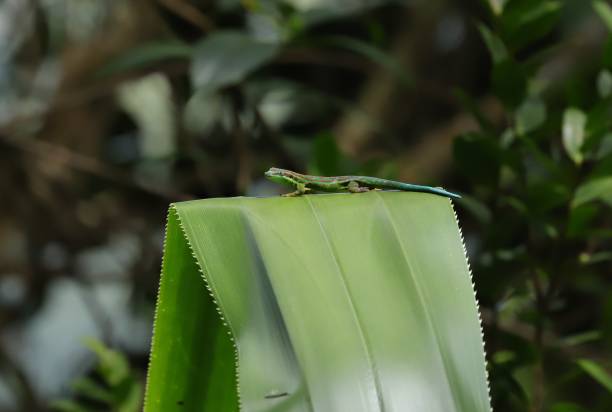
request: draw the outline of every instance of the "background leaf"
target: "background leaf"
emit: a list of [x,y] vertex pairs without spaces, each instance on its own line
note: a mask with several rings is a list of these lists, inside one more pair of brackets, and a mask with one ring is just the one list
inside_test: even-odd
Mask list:
[[612,32],[612,7],[606,1],[602,0],[593,0],[593,6],[598,15],[599,15],[608,29]]
[[516,132],[522,135],[526,134],[535,130],[545,122],[546,118],[546,107],[542,100],[537,98],[529,98],[519,106],[516,112]]
[[127,51],[114,59],[102,67],[97,73],[100,77],[135,69],[141,69],[153,65],[162,61],[173,59],[181,59],[186,60],[190,58],[193,52],[193,48],[189,45],[178,41],[167,41],[163,42],[154,42],[136,47]]
[[612,376],[599,365],[591,360],[585,359],[581,359],[576,362],[582,369],[603,386],[612,394]]
[[585,139],[585,130],[587,121],[587,117],[581,110],[574,108],[569,108],[564,112],[562,131],[564,148],[569,157],[577,164],[582,164],[584,157],[581,149]]
[[572,204],[575,207],[579,206],[591,201],[600,199],[612,204],[612,177],[606,177],[587,182],[577,188]]
[[191,71],[191,76],[195,87],[206,90],[210,92],[229,85],[235,84],[241,81],[252,72],[273,58],[279,50],[279,45],[275,43],[265,42],[257,40],[245,33],[227,30],[229,31],[218,31],[208,36],[195,47]]

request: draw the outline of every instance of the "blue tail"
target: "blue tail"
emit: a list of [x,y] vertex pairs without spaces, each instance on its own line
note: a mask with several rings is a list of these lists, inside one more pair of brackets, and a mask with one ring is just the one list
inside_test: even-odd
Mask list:
[[445,189],[438,187],[425,186],[421,185],[417,185],[405,183],[401,183],[402,190],[429,193],[444,196],[451,198],[462,198],[459,194],[447,191]]
[[383,179],[377,179],[382,183],[391,188],[392,187],[396,188],[400,190],[408,191],[429,193],[443,196],[451,198],[460,198],[462,197],[458,194],[447,191],[443,188],[412,184],[387,180]]

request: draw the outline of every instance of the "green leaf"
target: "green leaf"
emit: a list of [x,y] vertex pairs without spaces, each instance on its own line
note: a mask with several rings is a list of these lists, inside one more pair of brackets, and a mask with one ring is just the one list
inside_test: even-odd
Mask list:
[[496,187],[499,181],[501,156],[499,148],[494,140],[484,135],[476,133],[469,133],[455,139],[453,143],[453,154],[454,160],[460,172],[474,182],[492,187]]
[[485,43],[491,55],[494,64],[501,63],[509,58],[509,54],[507,49],[505,45],[501,39],[491,31],[488,27],[481,23],[478,23],[478,28]]
[[587,412],[587,410],[581,406],[573,403],[569,403],[564,402],[560,403],[557,403],[552,406],[550,410],[550,412]]
[[612,375],[605,370],[599,365],[591,360],[585,359],[579,359],[576,363],[588,374],[594,379],[602,385],[612,394]]
[[507,59],[494,65],[492,75],[492,87],[494,92],[508,107],[512,108],[517,106],[523,102],[526,96],[527,86],[527,77],[521,65],[512,59]]
[[[383,408],[402,411],[490,412],[477,308],[461,238],[450,201],[440,196],[403,192],[372,192],[359,195],[335,194],[296,197],[211,199],[174,204],[169,215],[147,390],[145,411],[237,411],[235,372],[237,376],[242,410],[343,411],[364,412]],[[215,301],[234,339],[238,358],[234,357],[230,338],[219,319],[212,319],[216,309]]]
[[142,411],[142,399],[143,395],[142,390],[142,384],[135,380],[130,380],[124,387],[119,400],[117,407],[117,412],[137,412]]
[[602,65],[609,70],[612,70],[612,34],[610,34],[607,39],[605,43],[603,48]]
[[612,8],[606,1],[602,0],[593,0],[593,6],[595,10],[600,17],[603,21],[607,28],[612,32]]
[[566,347],[582,345],[596,341],[602,339],[602,332],[599,330],[592,330],[584,332],[578,334],[567,336],[560,340],[559,344]]
[[407,67],[403,66],[398,60],[388,53],[366,42],[362,41],[346,36],[331,36],[323,39],[324,43],[341,48],[343,48],[365,57],[388,70],[391,73],[396,76],[399,81],[406,87],[413,87],[414,81]]
[[493,124],[488,120],[484,114],[480,109],[475,99],[469,94],[465,90],[459,89],[455,89],[453,92],[454,96],[457,98],[463,109],[471,114],[477,121],[480,127],[485,131],[490,131],[494,130]]
[[312,160],[309,166],[309,173],[316,175],[323,175],[328,176],[342,174],[338,172],[342,155],[333,136],[329,133],[321,133],[314,139]]
[[505,9],[501,19],[502,32],[507,44],[512,50],[516,50],[528,45],[549,33],[555,27],[560,15],[562,3],[558,1],[542,1],[534,2],[530,0],[528,1],[518,1],[511,2]]
[[488,206],[474,197],[466,195],[462,195],[462,198],[457,200],[457,203],[467,210],[471,214],[482,224],[485,225],[490,224],[492,217],[492,213]]
[[596,205],[591,203],[589,204],[584,204],[579,206],[575,206],[571,208],[566,230],[568,238],[588,237],[594,220],[597,216],[600,208]]
[[89,338],[84,340],[84,344],[98,356],[99,363],[98,368],[101,374],[109,385],[113,386],[118,385],[124,380],[130,376],[130,370],[128,361],[122,353],[108,348],[100,342],[94,339]]
[[524,135],[537,129],[545,122],[547,114],[546,110],[546,106],[542,100],[534,97],[535,98],[529,98],[519,106],[515,114],[516,132],[521,135]]
[[586,183],[579,186],[574,195],[574,198],[572,202],[572,207],[576,207],[595,200],[604,200],[607,204],[612,204],[612,177],[604,177]]
[[596,159],[600,160],[603,159],[611,154],[612,154],[612,133],[608,133],[603,136],[600,141],[599,144],[596,155]]
[[104,402],[111,405],[114,400],[112,393],[107,389],[90,379],[86,378],[82,378],[77,380],[72,383],[72,389],[80,395],[99,401]]
[[566,152],[571,159],[577,164],[581,164],[583,161],[583,154],[581,149],[585,139],[585,131],[587,120],[587,116],[581,110],[574,108],[569,108],[564,113],[562,131],[563,144]]
[[53,411],[62,412],[91,412],[90,410],[80,405],[76,402],[69,400],[60,400],[56,401],[53,401],[50,406]]
[[[226,327],[220,318],[214,302],[210,299],[195,259],[184,237],[175,207],[169,210],[166,232],[162,272],[159,289],[145,400],[145,411],[195,411],[207,412],[211,411],[238,412],[238,398],[236,386],[235,352]],[[247,270],[247,260],[228,261],[228,270],[242,269]],[[234,233],[228,230],[225,234],[232,238]]]
[[176,41],[166,41],[162,42],[156,42],[143,45],[128,50],[105,65],[95,74],[98,76],[105,76],[130,70],[145,68],[156,63],[166,60],[175,59],[189,59],[193,51],[192,47],[184,43]]
[[503,11],[505,3],[509,0],[482,0],[490,9],[495,15],[500,15]]
[[600,72],[597,78],[597,87],[600,97],[605,98],[612,96],[612,72],[606,69]]
[[612,252],[600,252],[596,253],[580,253],[579,258],[580,263],[585,265],[592,264],[597,264],[602,262],[606,262],[612,260]]
[[217,31],[208,36],[195,47],[191,71],[192,82],[196,88],[204,89],[211,92],[223,87],[236,84],[242,81],[251,73],[274,58],[280,49],[279,44],[260,41],[245,33],[227,30],[228,31]]

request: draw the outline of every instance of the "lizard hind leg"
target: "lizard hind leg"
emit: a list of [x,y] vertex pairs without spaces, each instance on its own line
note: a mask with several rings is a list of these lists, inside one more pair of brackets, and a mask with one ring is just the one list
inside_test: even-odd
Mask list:
[[365,187],[359,186],[359,183],[355,181],[350,181],[347,187],[348,191],[352,193],[355,193],[366,192],[370,190],[368,187]]

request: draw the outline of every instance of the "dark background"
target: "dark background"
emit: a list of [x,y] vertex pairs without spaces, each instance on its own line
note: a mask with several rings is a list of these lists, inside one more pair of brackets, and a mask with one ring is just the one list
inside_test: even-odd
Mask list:
[[263,180],[263,172],[272,165],[315,174],[365,174],[448,188],[466,195],[455,204],[466,239],[483,319],[494,411],[612,411],[612,301],[610,260],[612,239],[612,12],[607,1],[465,0],[294,0],[290,1],[232,0],[0,0],[0,411],[46,411],[53,400],[64,398],[93,410],[109,410],[104,400],[91,403],[92,393],[70,384],[86,375],[101,385],[107,384],[91,370],[97,361],[81,338],[93,336],[129,359],[135,382],[144,382],[161,255],[166,211],[170,202],[203,197],[276,195],[283,190]]

